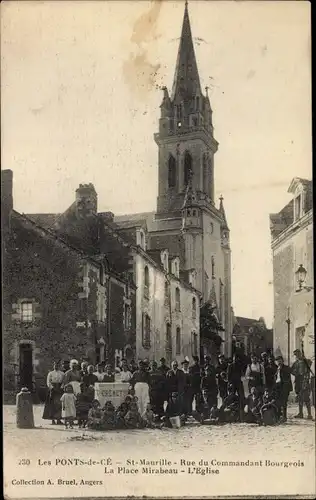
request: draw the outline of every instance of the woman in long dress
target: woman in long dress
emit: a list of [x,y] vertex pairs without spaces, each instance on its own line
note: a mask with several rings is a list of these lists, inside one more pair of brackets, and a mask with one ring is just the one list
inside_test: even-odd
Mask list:
[[134,372],[133,376],[130,381],[130,385],[134,390],[137,398],[137,402],[138,408],[140,415],[142,415],[146,409],[148,403],[150,403],[149,391],[150,381],[150,375],[147,369],[146,365],[143,361],[139,361],[139,369],[135,372]]
[[64,378],[64,373],[60,369],[59,363],[56,361],[53,365],[53,370],[48,373],[47,378],[47,386],[49,390],[47,398],[45,404],[43,415],[43,419],[52,420],[52,424],[58,424],[62,424],[61,419],[62,406],[60,400],[63,393],[62,386]]
[[74,359],[70,361],[70,368],[65,374],[63,382],[64,387],[65,387],[69,384],[71,384],[73,388],[74,394],[76,395],[80,393],[80,388],[81,376],[79,368],[79,364],[77,360]]

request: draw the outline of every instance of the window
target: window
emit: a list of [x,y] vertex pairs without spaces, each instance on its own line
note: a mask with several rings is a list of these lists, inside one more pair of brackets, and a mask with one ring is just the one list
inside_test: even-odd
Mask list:
[[148,298],[149,294],[149,271],[147,266],[145,266],[144,273],[144,296]]
[[171,352],[172,350],[172,341],[171,328],[171,324],[169,323],[167,323],[166,328],[166,351]]
[[300,195],[295,198],[295,220],[298,220],[301,216],[301,204],[302,206],[301,199],[301,195]]
[[219,298],[219,310],[220,318],[219,318],[222,323],[223,320],[223,312],[224,300],[223,293],[224,285],[221,280],[220,278],[219,280],[220,293]]
[[177,120],[180,120],[181,122],[182,116],[182,107],[181,105],[177,105]]
[[140,244],[141,248],[145,250],[145,236],[143,232],[141,230],[140,235]]
[[33,303],[31,302],[22,302],[21,305],[21,320],[24,322],[32,322],[33,320]]
[[184,162],[184,183],[186,187],[193,175],[192,164],[192,158],[189,152],[188,151],[185,153]]
[[125,304],[124,309],[124,323],[125,329],[129,329],[130,327],[130,306],[127,304]]
[[180,327],[177,327],[176,332],[176,355],[180,355],[181,353],[181,332]]
[[169,305],[170,293],[169,283],[167,281],[165,282],[164,291],[165,305]]
[[174,188],[176,185],[176,161],[174,157],[175,156],[170,155],[169,157],[168,164],[168,187],[170,188]]
[[213,256],[211,257],[212,273],[212,277],[214,280],[215,276],[215,260]]
[[199,111],[200,107],[200,99],[198,95],[196,98],[196,110]]
[[194,296],[192,299],[192,318],[194,318],[195,320],[196,316],[196,299]]
[[144,314],[143,316],[142,335],[142,344],[144,348],[148,349],[150,348],[151,338],[151,321],[149,316],[147,315],[149,314]]
[[175,309],[176,311],[180,311],[180,289],[177,287],[175,291]]
[[192,356],[196,356],[197,354],[197,334],[196,332],[192,332],[192,346],[191,344],[192,350]]

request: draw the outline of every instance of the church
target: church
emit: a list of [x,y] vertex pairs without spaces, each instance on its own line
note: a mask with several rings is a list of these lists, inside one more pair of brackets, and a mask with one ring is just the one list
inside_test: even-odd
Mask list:
[[[178,257],[180,265],[180,276],[187,281],[201,293],[202,303],[210,302],[222,328],[223,350],[226,355],[231,355],[231,338],[233,326],[233,316],[231,304],[231,263],[230,232],[221,196],[218,208],[215,198],[215,174],[214,157],[219,145],[214,136],[213,114],[207,88],[202,91],[194,47],[187,3],[186,1],[172,90],[163,87],[163,97],[160,107],[159,131],[153,136],[158,148],[158,188],[157,207],[155,212],[132,214],[114,217],[114,221],[122,229],[137,227],[141,230],[142,238],[147,249],[168,249],[170,259]],[[201,337],[201,354],[209,352],[209,339]]]

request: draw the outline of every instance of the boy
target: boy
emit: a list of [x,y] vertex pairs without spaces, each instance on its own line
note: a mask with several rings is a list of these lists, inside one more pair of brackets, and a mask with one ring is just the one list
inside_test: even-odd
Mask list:
[[247,398],[244,413],[245,411],[245,421],[248,423],[256,423],[261,424],[261,415],[260,411],[262,404],[262,400],[258,391],[255,387],[251,387],[251,392]]
[[77,395],[76,400],[76,416],[78,420],[78,424],[79,428],[84,427],[86,427],[87,422],[88,418],[88,413],[90,408],[90,404],[91,404],[89,395],[87,393],[87,389],[84,382],[80,382],[80,393]]
[[278,409],[273,394],[267,389],[265,389],[263,397],[263,404],[260,411],[263,425],[267,426],[271,425],[275,425],[278,421]]

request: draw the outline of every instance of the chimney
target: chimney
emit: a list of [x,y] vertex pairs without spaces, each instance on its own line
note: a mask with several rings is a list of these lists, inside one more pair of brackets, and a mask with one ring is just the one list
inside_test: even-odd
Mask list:
[[89,183],[90,184],[80,184],[78,189],[76,191],[76,211],[78,216],[86,218],[86,217],[90,217],[97,214],[97,194],[93,184]]
[[13,174],[12,170],[2,170],[1,175],[1,198],[2,218],[1,216],[2,224],[2,230],[10,230],[10,220],[11,212],[13,209]]

